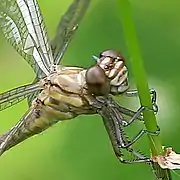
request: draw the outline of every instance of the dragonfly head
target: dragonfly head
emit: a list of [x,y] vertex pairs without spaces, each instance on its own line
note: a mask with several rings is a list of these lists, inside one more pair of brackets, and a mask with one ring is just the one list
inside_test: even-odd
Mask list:
[[101,52],[98,60],[97,61],[98,66],[102,68],[110,81],[110,85],[116,87],[117,87],[115,93],[122,93],[126,91],[129,87],[128,78],[128,73],[127,68],[125,64],[125,60],[121,53],[117,52],[119,51],[111,50],[106,50],[102,52]]
[[128,78],[128,73],[123,56],[118,52],[113,50],[106,50],[101,53],[99,57],[93,56],[93,58],[97,61],[96,65],[88,69],[86,73],[86,81],[88,88],[88,89],[92,94],[99,95],[103,95],[111,93],[113,94],[117,94],[125,92],[129,87]]
[[119,52],[112,50],[107,50],[102,52],[101,52],[98,60],[97,63],[104,71],[106,75],[109,79],[113,79],[125,66],[124,58],[122,56]]

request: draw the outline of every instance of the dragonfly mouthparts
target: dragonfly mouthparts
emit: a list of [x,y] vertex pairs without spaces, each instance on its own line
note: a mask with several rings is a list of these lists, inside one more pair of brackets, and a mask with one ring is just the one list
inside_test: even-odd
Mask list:
[[91,57],[97,62],[99,62],[100,59],[96,56],[94,55]]

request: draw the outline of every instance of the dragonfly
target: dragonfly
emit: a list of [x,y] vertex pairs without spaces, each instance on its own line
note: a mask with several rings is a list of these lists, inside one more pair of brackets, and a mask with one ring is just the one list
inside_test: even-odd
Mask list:
[[[36,76],[32,83],[18,87],[0,94],[0,111],[10,107],[27,98],[29,108],[27,111],[13,127],[8,131],[0,136],[0,155],[11,148],[30,137],[31,137],[44,131],[52,125],[61,121],[70,120],[81,114],[99,114],[102,118],[114,151],[119,160],[124,163],[147,162],[151,160],[135,149],[131,146],[146,133],[156,134],[156,132],[149,132],[146,130],[142,130],[130,141],[123,128],[130,125],[136,120],[143,121],[142,112],[146,107],[140,107],[136,112],[119,105],[113,98],[114,95],[124,95],[130,97],[138,96],[137,90],[129,90],[128,73],[124,58],[121,53],[114,50],[104,50],[98,57],[94,56],[95,64],[87,69],[79,67],[62,66],[60,63],[74,35],[90,4],[90,0],[74,0],[59,22],[57,29],[57,33],[53,39],[49,40],[44,21],[37,0],[0,0],[0,29],[4,37],[27,62],[32,68]],[[125,149],[135,157],[134,159],[125,159],[122,155],[122,149]],[[150,89],[152,96],[152,103],[156,108],[156,90]],[[124,119],[125,115],[129,116],[130,120]]]

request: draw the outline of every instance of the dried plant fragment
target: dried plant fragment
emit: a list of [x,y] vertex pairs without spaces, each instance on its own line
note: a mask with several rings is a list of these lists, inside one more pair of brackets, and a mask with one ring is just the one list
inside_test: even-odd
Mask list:
[[165,151],[165,155],[160,155],[152,157],[151,156],[151,160],[154,162],[157,162],[161,168],[166,169],[180,169],[180,154],[175,153],[172,149],[173,148],[166,148]]

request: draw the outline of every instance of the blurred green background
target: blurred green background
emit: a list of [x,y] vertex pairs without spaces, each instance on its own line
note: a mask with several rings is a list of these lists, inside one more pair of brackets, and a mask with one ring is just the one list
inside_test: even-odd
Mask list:
[[[0,179],[5,180],[111,180],[130,179],[149,180],[153,180],[154,178],[149,167],[143,164],[129,165],[124,165],[119,163],[114,154],[109,140],[100,117],[96,115],[94,116],[82,116],[78,117],[73,120],[57,124],[43,133],[35,137],[29,139],[5,153],[0,159]],[[140,0],[131,0],[137,32],[146,70],[148,75],[149,85],[157,90],[158,94],[158,103],[160,110],[157,116],[158,122],[161,128],[161,136],[163,144],[167,146],[171,146],[178,152],[180,152],[179,134],[180,126],[180,94],[180,8],[180,0],[148,0],[144,1]],[[93,54],[98,55],[103,49],[116,49],[121,51],[126,58],[130,73],[130,78],[131,86],[134,87],[133,78],[130,65],[128,60],[130,56],[127,51],[120,22],[116,0],[92,0],[92,3],[77,32],[63,60],[63,64],[88,67],[94,63],[91,57]],[[34,75],[31,69],[28,65],[13,49],[9,44],[5,42],[0,33],[0,92],[3,92],[14,87],[32,82]],[[38,0],[47,26],[49,35],[52,39],[60,18],[72,1],[68,0],[64,1],[54,0],[48,1]],[[5,110],[0,113],[0,133],[4,132],[14,125],[27,109],[27,103],[24,101],[17,105]],[[135,101],[117,98],[119,102],[136,109],[139,105],[137,99]],[[144,139],[139,148],[145,149],[146,153],[149,154],[147,139]],[[142,126],[139,122],[138,125],[130,130],[131,136],[135,135]],[[178,175],[173,172],[173,179],[179,179]]]

